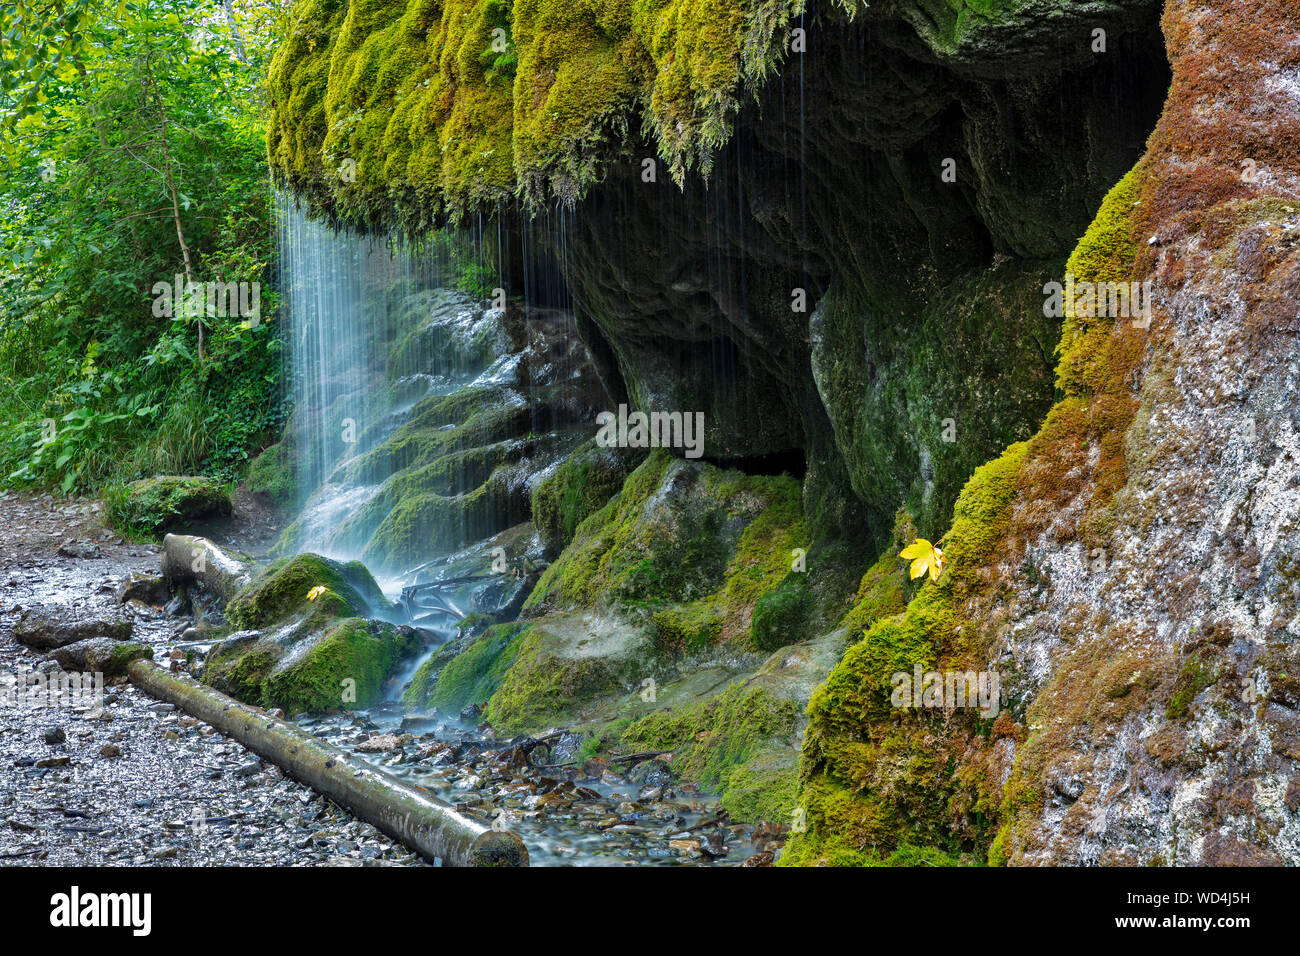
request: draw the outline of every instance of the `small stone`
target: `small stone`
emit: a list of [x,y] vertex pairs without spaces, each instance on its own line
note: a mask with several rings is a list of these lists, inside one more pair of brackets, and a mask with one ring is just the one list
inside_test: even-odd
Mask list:
[[95,543],[86,541],[77,541],[69,539],[63,542],[58,549],[58,554],[62,556],[85,560],[98,558],[102,556],[102,552]]
[[99,752],[101,757],[110,758],[117,758],[121,756],[122,752],[120,747],[114,744],[106,744]]
[[46,744],[51,745],[63,744],[66,740],[66,734],[62,727],[56,726],[46,730],[44,733],[44,740]]

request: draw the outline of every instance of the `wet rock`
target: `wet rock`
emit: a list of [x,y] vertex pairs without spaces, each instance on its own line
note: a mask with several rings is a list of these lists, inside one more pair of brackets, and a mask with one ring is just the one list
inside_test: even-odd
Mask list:
[[771,851],[762,851],[754,854],[747,858],[741,865],[743,867],[769,867],[773,865],[774,855]]
[[50,650],[90,638],[101,637],[124,641],[130,637],[134,626],[133,621],[116,611],[97,613],[80,613],[82,609],[64,606],[43,605],[27,609],[14,629],[14,638],[20,643],[38,650]]
[[62,727],[56,726],[46,730],[42,736],[46,744],[51,745],[63,744],[66,740],[66,734]]
[[389,734],[387,735],[374,735],[356,746],[357,751],[364,753],[386,752],[395,750],[408,743],[413,739],[410,734],[396,735]]
[[754,828],[751,839],[755,849],[761,852],[767,850],[777,850],[785,844],[789,831],[788,827],[768,822],[763,822]]
[[461,710],[459,715],[461,720],[467,722],[474,722],[481,714],[481,707],[477,704],[470,704]]
[[210,591],[228,600],[251,580],[251,565],[243,556],[223,550],[205,538],[185,535],[169,534],[164,537],[161,575],[170,584],[197,580]]
[[80,541],[69,539],[61,544],[58,549],[58,554],[62,556],[85,560],[94,559],[102,557],[102,551],[95,543],[87,541]]
[[153,575],[131,572],[120,583],[116,592],[119,603],[124,604],[132,600],[138,600],[147,605],[156,606],[168,604],[171,596],[165,579],[160,575]]
[[[405,659],[416,652],[421,645],[416,637],[403,635],[396,626],[376,619],[342,618],[315,629],[311,620],[303,620],[270,632],[241,631],[212,646],[204,665],[202,681],[238,699],[261,706],[278,706],[290,713],[319,713],[345,706],[365,707],[382,698],[384,679]],[[342,688],[356,691],[345,699]]]
[[694,839],[675,839],[669,841],[669,847],[680,854],[693,857],[702,855],[700,840]]
[[563,733],[552,745],[551,758],[551,763],[567,763],[575,757],[581,747],[585,735],[581,733],[571,733]]
[[71,762],[71,758],[67,756],[53,757],[37,760],[35,763],[36,768],[40,769],[66,766]]
[[659,788],[671,783],[674,778],[666,764],[658,760],[645,760],[635,765],[627,776],[630,781],[650,788]]
[[723,834],[717,830],[703,835],[700,839],[700,849],[703,854],[711,858],[717,859],[726,856],[730,849],[724,841]]
[[421,734],[435,729],[439,724],[439,719],[436,713],[431,715],[407,715],[403,717],[399,725],[399,733]]
[[91,638],[57,648],[50,654],[50,659],[56,661],[63,669],[87,673],[102,673],[106,678],[125,675],[130,662],[139,659],[153,659],[153,650],[147,645],[104,638]]

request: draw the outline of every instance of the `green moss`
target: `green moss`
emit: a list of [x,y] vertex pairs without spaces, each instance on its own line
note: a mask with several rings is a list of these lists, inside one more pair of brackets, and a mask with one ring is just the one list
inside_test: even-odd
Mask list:
[[117,528],[133,535],[159,535],[194,520],[231,514],[230,491],[221,484],[206,477],[184,476],[159,476],[133,482],[124,486],[115,486],[108,489],[105,496],[108,520]]
[[[958,635],[971,628],[963,617],[966,596],[979,586],[983,566],[1008,525],[1010,505],[1018,489],[1026,445],[1020,442],[975,472],[957,499],[952,527],[943,543],[949,566],[937,584],[924,585],[903,612],[876,620],[812,696],[808,706],[810,722],[804,744],[800,804],[807,813],[808,831],[791,836],[790,862],[834,857],[846,861],[862,854],[861,862],[883,859],[904,843],[934,847],[946,855],[968,850],[948,834],[948,803],[965,795],[969,785],[957,777],[945,754],[926,743],[928,733],[923,722],[897,722],[890,701],[890,676],[898,671],[911,672],[915,664],[931,670],[940,660],[962,662],[966,649]],[[887,572],[878,566],[868,573],[868,594],[873,598]],[[876,606],[889,609],[888,599]]]
[[416,651],[421,642],[414,632],[379,621],[345,617],[327,624],[319,633],[302,626],[272,635],[235,636],[213,646],[203,670],[203,681],[244,702],[265,707],[279,707],[290,713],[368,707],[384,698],[384,684],[400,661]]
[[1055,361],[1051,352],[1060,335],[1061,320],[1044,316],[1043,282],[1060,274],[1061,261],[1011,260],[946,281],[913,286],[901,281],[878,281],[862,290],[847,282],[830,290],[823,305],[823,338],[814,351],[814,369],[854,491],[862,501],[876,503],[889,513],[906,507],[922,536],[934,540],[946,529],[956,497],[973,471],[1012,442],[1028,438],[1052,406]]
[[769,651],[808,638],[807,627],[812,607],[811,591],[806,574],[791,572],[778,588],[762,596],[754,606],[752,622],[752,636],[754,645],[762,650]]
[[716,600],[706,598],[683,605],[671,605],[653,612],[652,619],[656,629],[658,647],[666,654],[677,654],[687,651],[697,651],[716,642],[722,633],[725,616],[725,612]]
[[799,483],[788,476],[755,476],[682,461],[658,449],[627,477],[618,496],[581,523],[570,546],[545,572],[526,607],[634,606],[651,608],[667,647],[696,646],[706,638],[739,636],[747,632],[748,614],[762,595],[776,588],[789,573],[795,548],[807,546]]
[[260,705],[263,697],[262,688],[265,678],[282,653],[280,648],[256,636],[231,637],[214,645],[204,663],[203,682],[245,702]]
[[1175,683],[1172,695],[1166,709],[1166,718],[1173,720],[1183,718],[1189,713],[1191,703],[1200,692],[1217,681],[1221,668],[1214,662],[1204,660],[1199,652],[1193,654],[1185,663]]
[[295,457],[287,443],[282,441],[268,447],[250,462],[246,480],[248,487],[253,491],[267,495],[279,508],[287,509],[296,503],[298,494],[293,462]]
[[110,652],[106,661],[96,663],[94,667],[89,669],[102,671],[106,677],[117,676],[125,674],[130,663],[139,659],[152,659],[154,655],[154,650],[147,645],[130,642],[123,642],[115,645]]
[[593,440],[579,447],[532,491],[532,514],[534,523],[549,552],[557,553],[572,540],[579,525],[588,517],[601,509],[621,488],[634,463],[634,459],[620,450],[598,448]]
[[647,750],[671,750],[673,771],[719,793],[723,804],[737,819],[788,822],[797,790],[797,768],[791,752],[779,757],[773,753],[772,741],[783,742],[797,731],[800,716],[798,703],[777,697],[766,690],[734,684],[710,699],[681,708],[656,711],[632,723],[620,735],[624,747]]
[[456,714],[470,704],[482,705],[494,694],[519,653],[526,625],[516,622],[489,627],[464,649],[447,656],[435,655],[418,670],[402,700],[409,705],[423,709],[436,708],[445,713]]
[[[707,167],[714,152],[727,138],[744,89],[765,79],[783,57],[788,24],[803,10],[800,0],[785,0],[758,13],[739,0],[679,0],[647,5],[616,0],[583,6],[544,0],[449,0],[443,5],[431,0],[299,0],[288,36],[272,62],[268,86],[273,104],[267,147],[275,173],[323,207],[354,221],[376,223],[392,208],[407,225],[416,227],[440,212],[455,217],[521,192],[532,202],[578,198],[622,143],[639,110],[677,176],[693,165]],[[356,163],[349,176],[339,176],[340,163]]]
[[494,728],[512,733],[535,731],[549,725],[565,723],[579,706],[622,687],[619,664],[598,656],[573,656],[555,653],[545,634],[535,630],[526,630],[512,643],[513,659],[484,710],[484,717]]
[[[321,622],[340,615],[350,617],[369,615],[387,610],[388,604],[380,588],[363,564],[356,562],[342,563],[313,554],[305,553],[277,563],[240,591],[227,605],[226,616],[235,627],[246,629],[266,628],[298,616]],[[316,587],[326,588],[313,601],[307,595]]]
[[262,706],[281,707],[288,713],[321,711],[333,708],[365,708],[383,699],[383,684],[400,660],[416,650],[419,644],[418,637],[383,622],[348,618],[333,623],[298,660],[286,667],[282,664],[267,675],[262,686]]

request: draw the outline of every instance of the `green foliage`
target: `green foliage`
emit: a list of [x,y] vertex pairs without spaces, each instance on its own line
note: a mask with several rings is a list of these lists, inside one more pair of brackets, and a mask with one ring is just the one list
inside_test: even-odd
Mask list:
[[[274,10],[258,0],[233,3],[234,21],[217,0],[129,0],[116,4],[29,4],[6,20],[0,51],[6,78],[0,90],[0,151],[5,167],[0,190],[0,441],[0,483],[78,491],[155,474],[205,474],[224,481],[241,475],[248,459],[283,424],[279,332],[272,318],[276,307],[260,86],[274,28]],[[213,313],[167,315],[159,283],[175,283],[177,275],[199,282],[259,283],[261,322]]]

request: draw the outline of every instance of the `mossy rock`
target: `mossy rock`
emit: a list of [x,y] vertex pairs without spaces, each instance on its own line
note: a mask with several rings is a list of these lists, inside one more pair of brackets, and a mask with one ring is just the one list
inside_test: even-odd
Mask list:
[[215,480],[200,476],[160,476],[136,481],[124,486],[111,487],[106,494],[108,518],[115,527],[133,534],[160,535],[197,520],[231,515],[232,506],[228,488]]
[[754,608],[752,622],[752,637],[754,645],[760,649],[769,651],[804,639],[809,636],[807,630],[812,607],[812,599],[806,573],[791,572],[776,589],[760,597]]
[[300,623],[271,634],[253,633],[237,634],[213,646],[204,668],[203,681],[244,702],[266,707],[279,707],[290,713],[371,707],[385,697],[385,685],[401,661],[416,652],[423,644],[416,631],[380,621],[352,617],[335,620],[316,633]]
[[592,439],[579,447],[533,490],[531,499],[533,520],[549,554],[558,554],[572,539],[581,522],[602,508],[618,492],[641,456],[636,450],[599,448]]
[[703,701],[650,714],[628,725],[620,734],[620,744],[628,749],[672,751],[671,766],[676,773],[720,794],[723,805],[737,820],[788,822],[798,791],[798,764],[794,747],[772,748],[772,740],[793,737],[799,729],[802,707],[798,701],[783,698],[762,687],[747,687],[738,683]]
[[470,704],[483,705],[492,697],[518,655],[526,625],[522,621],[492,626],[461,644],[449,643],[423,663],[403,696],[403,702],[411,707],[423,710],[435,708],[445,713],[456,714]]
[[[785,577],[793,550],[806,545],[799,482],[788,476],[756,476],[681,460],[662,450],[654,452],[627,477],[617,497],[581,523],[572,543],[545,573],[526,606],[530,608],[635,607],[658,611],[709,598],[730,625],[716,630],[719,636],[734,636],[744,630],[752,604]],[[689,612],[671,610],[662,623],[670,629]]]
[[267,495],[278,508],[287,509],[296,503],[298,494],[292,451],[287,442],[282,441],[268,447],[250,462],[246,482],[250,490]]
[[[364,565],[357,561],[343,563],[307,552],[273,564],[256,580],[236,594],[226,607],[226,616],[234,627],[244,629],[266,628],[296,617],[319,623],[337,617],[358,617],[382,614],[392,607]],[[315,593],[314,599],[308,596],[319,587],[324,589]]]

